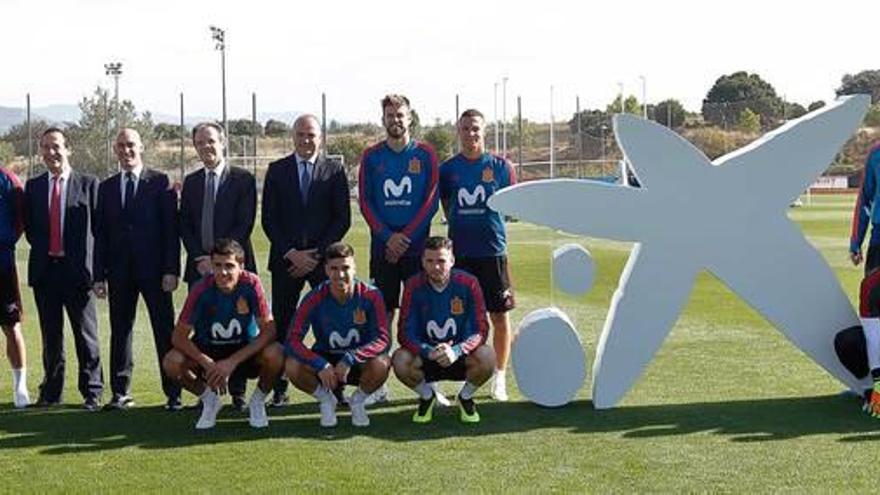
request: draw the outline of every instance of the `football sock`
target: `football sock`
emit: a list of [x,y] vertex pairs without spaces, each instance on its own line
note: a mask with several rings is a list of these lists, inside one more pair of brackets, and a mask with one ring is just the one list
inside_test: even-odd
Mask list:
[[322,385],[318,385],[317,389],[311,395],[320,401],[326,400],[333,395],[329,390]]
[[423,380],[413,389],[422,399],[428,400],[432,395],[433,391],[428,383]]
[[199,398],[203,400],[203,401],[213,393],[212,389],[210,387],[206,386],[204,391],[200,394]]
[[13,389],[16,391],[25,390],[27,389],[26,382],[26,368],[21,368],[12,370],[13,378]]
[[474,385],[468,381],[466,381],[463,386],[459,393],[460,397],[466,400],[471,399],[476,391],[478,387]]
[[869,366],[870,370],[880,368],[880,318],[861,318],[866,341],[866,348]]
[[365,401],[369,394],[364,392],[359,386],[352,395],[350,399],[352,403],[361,403]]

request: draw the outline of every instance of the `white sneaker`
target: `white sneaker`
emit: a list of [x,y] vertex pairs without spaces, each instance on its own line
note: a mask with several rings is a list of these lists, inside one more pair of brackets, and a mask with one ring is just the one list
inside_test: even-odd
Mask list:
[[269,422],[267,415],[265,401],[266,395],[257,388],[253,393],[248,404],[249,412],[249,423],[252,428],[264,428],[268,426]]
[[320,422],[320,426],[328,428],[337,426],[336,407],[338,402],[335,396],[330,392],[326,398],[319,401],[319,407],[321,415]]
[[26,408],[31,402],[29,396],[27,389],[23,389],[21,390],[16,390],[14,393],[14,407],[18,409]]
[[509,399],[506,388],[506,376],[503,371],[499,373],[497,370],[493,376],[493,381],[490,390],[490,394],[493,399],[500,402],[507,402]]
[[384,403],[390,401],[391,397],[390,393],[388,390],[387,385],[383,384],[379,389],[370,394],[364,402],[364,406],[371,406],[380,403]]
[[351,417],[352,425],[356,427],[366,427],[370,425],[370,421],[366,411],[366,400],[361,402],[350,402]]
[[444,395],[439,385],[439,382],[431,382],[430,385],[431,388],[434,392],[437,405],[444,407],[448,407],[452,406],[452,401]]
[[202,412],[200,417],[195,426],[196,429],[209,429],[214,427],[216,423],[216,417],[222,407],[222,402],[219,395],[215,391],[211,391],[201,397],[202,407]]

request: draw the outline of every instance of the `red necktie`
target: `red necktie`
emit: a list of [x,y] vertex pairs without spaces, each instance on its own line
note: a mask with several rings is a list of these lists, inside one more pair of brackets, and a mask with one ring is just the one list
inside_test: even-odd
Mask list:
[[52,256],[63,256],[63,248],[61,230],[61,181],[60,176],[53,177],[53,183],[49,211],[49,254]]

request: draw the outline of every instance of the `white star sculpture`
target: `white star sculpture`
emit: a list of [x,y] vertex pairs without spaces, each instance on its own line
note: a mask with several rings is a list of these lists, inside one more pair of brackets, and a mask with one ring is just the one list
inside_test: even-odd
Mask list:
[[870,102],[867,96],[844,97],[817,111],[790,122],[745,147],[710,162],[704,154],[680,136],[658,124],[628,115],[617,115],[613,124],[618,144],[640,180],[642,188],[632,188],[585,180],[545,180],[521,183],[491,196],[489,206],[520,219],[587,236],[636,242],[623,271],[597,346],[592,388],[594,408],[612,408],[632,386],[674,325],[688,298],[697,274],[706,268],[774,325],[794,344],[840,381],[856,391],[864,386],[839,363],[832,346],[835,333],[860,322],[831,268],[786,214],[790,204],[814,181],[860,124]]

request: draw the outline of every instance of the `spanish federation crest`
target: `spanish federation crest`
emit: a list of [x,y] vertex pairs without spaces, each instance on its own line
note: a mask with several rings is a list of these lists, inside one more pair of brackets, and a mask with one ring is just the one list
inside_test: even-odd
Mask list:
[[250,310],[249,306],[246,300],[243,296],[240,296],[236,303],[236,310],[239,315],[245,315],[249,314]]
[[482,181],[486,183],[490,183],[494,181],[494,173],[492,168],[488,167],[483,170],[482,175]]
[[408,168],[408,172],[412,174],[419,174],[421,171],[421,162],[416,158],[414,158],[410,160]]
[[456,316],[460,315],[464,313],[464,306],[463,302],[461,298],[456,296],[451,299],[450,310],[451,314]]
[[366,315],[363,309],[358,308],[354,310],[353,317],[353,324],[360,325],[365,324],[367,320]]

